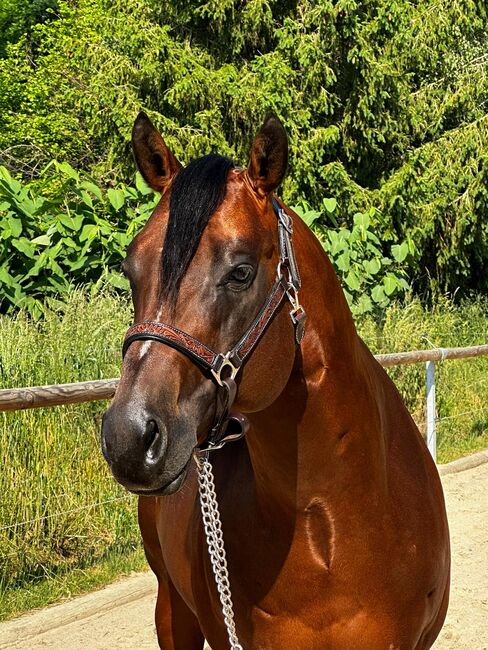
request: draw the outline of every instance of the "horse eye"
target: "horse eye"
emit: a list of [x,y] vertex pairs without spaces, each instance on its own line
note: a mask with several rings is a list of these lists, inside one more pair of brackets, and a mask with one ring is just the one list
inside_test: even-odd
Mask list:
[[242,264],[233,269],[231,273],[227,277],[225,284],[230,286],[230,288],[236,289],[240,289],[244,288],[249,283],[252,278],[254,271],[253,266],[246,264]]

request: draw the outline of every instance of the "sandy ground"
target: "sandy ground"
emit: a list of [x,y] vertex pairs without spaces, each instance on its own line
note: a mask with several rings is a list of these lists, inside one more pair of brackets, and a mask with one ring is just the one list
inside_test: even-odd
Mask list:
[[[22,617],[0,625],[0,648],[39,650],[157,650],[157,644],[152,620],[155,600],[155,581],[151,574],[139,574],[94,593]],[[435,650],[488,650],[488,462],[465,470],[463,465],[458,465],[455,472],[442,475],[450,523],[453,555],[452,590],[450,607],[445,625],[435,645]]]

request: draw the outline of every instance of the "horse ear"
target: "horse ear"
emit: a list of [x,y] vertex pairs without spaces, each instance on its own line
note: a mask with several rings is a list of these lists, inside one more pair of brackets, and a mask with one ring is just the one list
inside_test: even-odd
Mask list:
[[148,117],[144,112],[140,112],[135,120],[132,131],[132,146],[137,165],[140,172],[150,187],[158,192],[162,192],[166,187],[173,176],[181,169],[181,165],[165,143],[163,139]]
[[277,116],[272,114],[267,116],[263,126],[254,139],[248,169],[248,174],[256,191],[263,196],[274,190],[281,182],[286,172],[288,157],[288,141],[285,129]]

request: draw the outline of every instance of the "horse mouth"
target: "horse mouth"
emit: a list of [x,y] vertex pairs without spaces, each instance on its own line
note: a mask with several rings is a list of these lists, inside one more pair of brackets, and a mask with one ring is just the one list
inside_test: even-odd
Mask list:
[[139,496],[167,496],[176,493],[183,485],[187,476],[190,465],[192,461],[192,455],[188,460],[181,470],[169,481],[165,483],[160,487],[147,489],[129,489],[129,491]]

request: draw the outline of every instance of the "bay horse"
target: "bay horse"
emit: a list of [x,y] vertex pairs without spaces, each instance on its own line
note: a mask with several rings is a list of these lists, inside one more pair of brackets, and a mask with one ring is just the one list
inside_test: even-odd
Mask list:
[[130,245],[122,268],[131,283],[135,322],[127,335],[120,383],[102,424],[102,450],[117,481],[139,496],[138,513],[145,553],[159,584],[155,616],[159,646],[166,650],[202,650],[205,638],[214,650],[229,648],[206,544],[199,504],[195,449],[216,446],[208,431],[232,438],[225,429],[229,407],[250,424],[246,435],[210,453],[225,542],[237,633],[244,650],[422,650],[431,647],[443,624],[449,599],[450,561],[449,538],[443,494],[436,467],[395,386],[357,334],[343,291],[323,248],[308,227],[273,194],[287,171],[288,145],[285,130],[276,116],[269,116],[254,139],[247,169],[238,168],[224,156],[208,155],[182,167],[147,116],[141,112],[134,123],[132,141],[136,161],[145,181],[162,196],[151,217]]

